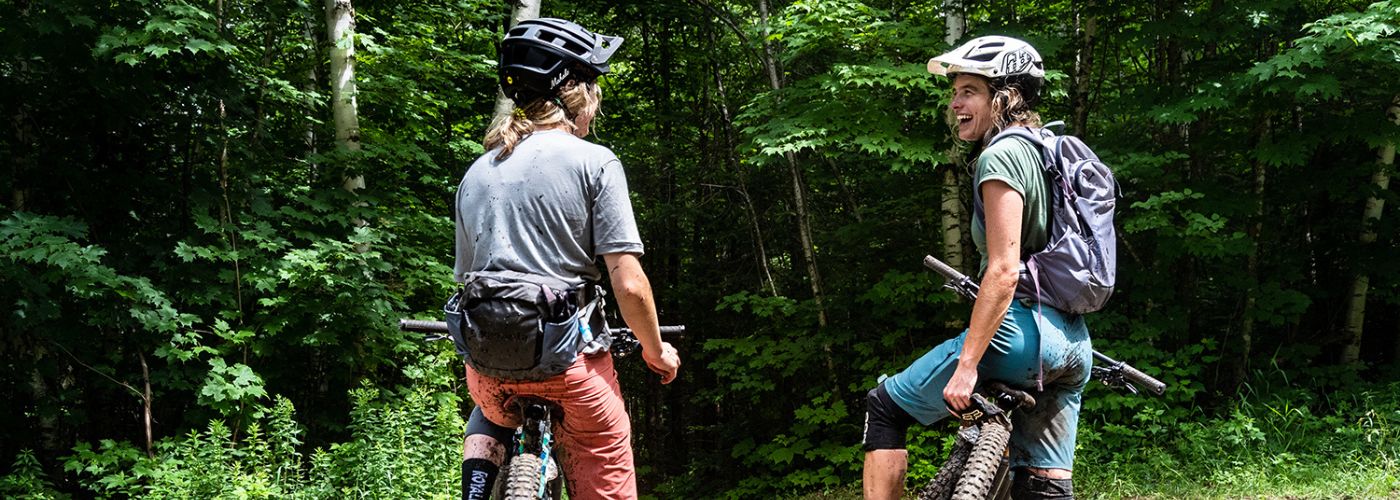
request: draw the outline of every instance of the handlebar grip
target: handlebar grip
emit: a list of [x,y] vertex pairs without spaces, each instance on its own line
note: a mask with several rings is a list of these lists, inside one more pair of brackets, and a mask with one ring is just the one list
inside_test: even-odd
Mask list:
[[1144,373],[1132,366],[1124,362],[1120,362],[1094,349],[1093,355],[1096,360],[1121,370],[1123,377],[1128,381],[1144,387],[1151,393],[1158,396],[1162,395],[1166,389],[1166,384]]
[[957,281],[965,278],[966,276],[934,257],[929,255],[924,258],[924,265],[942,275],[947,279],[953,281]]
[[1128,364],[1124,363],[1122,367],[1124,377],[1130,381],[1144,387],[1149,392],[1157,396],[1162,395],[1166,389],[1166,384],[1142,372]]
[[[403,331],[423,333],[445,333],[449,332],[446,321],[399,319],[399,329]],[[686,328],[683,324],[676,326],[660,326],[659,329],[661,334],[677,334],[684,333]],[[626,328],[611,329],[616,332],[626,332],[631,333],[631,330]]]
[[[669,334],[680,334],[685,332],[686,328],[683,324],[676,326],[659,326],[659,332],[664,335]],[[619,328],[610,328],[609,331],[616,334],[626,334],[635,336],[634,331],[630,328],[623,327]]]
[[404,331],[423,333],[445,333],[449,332],[446,321],[399,319],[399,330]]

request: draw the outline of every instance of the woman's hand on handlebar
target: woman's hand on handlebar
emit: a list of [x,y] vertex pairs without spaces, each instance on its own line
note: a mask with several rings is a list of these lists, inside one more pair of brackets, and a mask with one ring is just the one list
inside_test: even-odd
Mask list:
[[655,351],[647,349],[643,349],[643,357],[649,369],[661,376],[661,384],[668,384],[677,377],[679,368],[681,363],[677,350],[668,342],[660,342],[660,349]]
[[975,366],[969,369],[959,366],[945,387],[943,393],[943,397],[950,410],[956,414],[971,406],[971,395],[977,382],[978,376]]

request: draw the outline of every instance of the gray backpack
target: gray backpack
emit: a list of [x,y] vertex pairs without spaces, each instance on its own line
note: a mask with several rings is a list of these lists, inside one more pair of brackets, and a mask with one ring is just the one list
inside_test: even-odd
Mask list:
[[[1109,168],[1077,137],[1065,135],[1058,136],[1043,128],[1010,127],[997,134],[989,144],[1012,137],[1019,137],[1040,148],[1044,162],[1043,168],[1052,194],[1047,247],[1027,257],[1016,292],[1017,298],[1028,298],[1071,314],[1082,314],[1101,310],[1112,294],[1116,279],[1116,233],[1113,222],[1118,187]],[[978,217],[984,217],[980,197],[975,194],[975,210]]]

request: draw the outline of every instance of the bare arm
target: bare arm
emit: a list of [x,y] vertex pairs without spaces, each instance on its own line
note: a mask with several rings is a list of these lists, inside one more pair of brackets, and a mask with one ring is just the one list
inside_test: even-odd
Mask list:
[[977,367],[1013,299],[1019,275],[1023,201],[1022,196],[1004,182],[992,180],[981,185],[986,220],[988,265],[979,287],[979,294],[974,304],[968,331],[963,344],[955,373],[944,391],[944,399],[956,410],[962,410],[970,404],[970,395],[977,381]]
[[642,345],[644,359],[651,370],[661,375],[663,384],[671,382],[677,375],[680,363],[678,352],[669,344],[661,340],[653,295],[650,283],[636,255],[628,253],[613,253],[604,255],[614,296],[624,320]]

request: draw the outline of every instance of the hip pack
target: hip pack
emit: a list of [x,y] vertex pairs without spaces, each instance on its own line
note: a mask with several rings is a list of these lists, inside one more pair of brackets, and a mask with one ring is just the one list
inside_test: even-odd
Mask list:
[[560,280],[538,275],[508,271],[486,271],[468,274],[461,290],[451,297],[444,308],[449,331],[458,352],[475,371],[487,376],[516,380],[541,380],[563,373],[581,352],[587,354],[607,349],[611,342],[602,314],[603,295],[601,287],[589,282],[575,288]]

